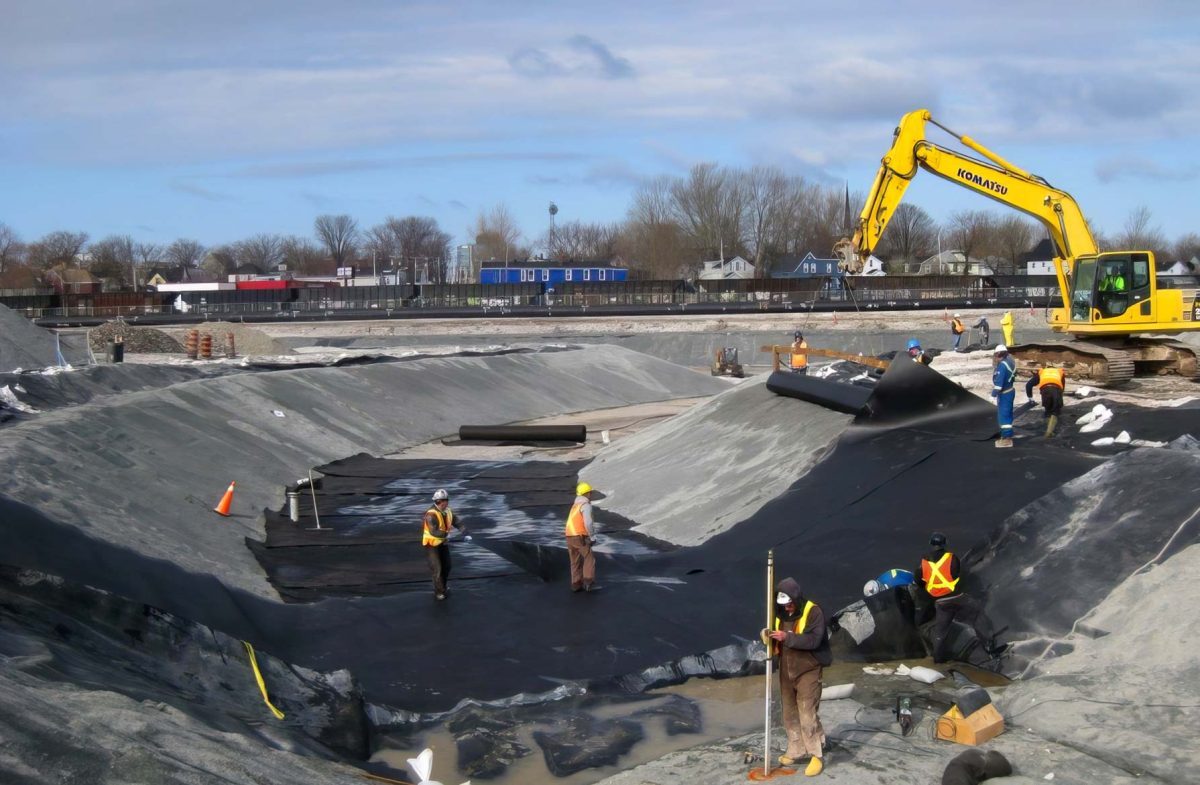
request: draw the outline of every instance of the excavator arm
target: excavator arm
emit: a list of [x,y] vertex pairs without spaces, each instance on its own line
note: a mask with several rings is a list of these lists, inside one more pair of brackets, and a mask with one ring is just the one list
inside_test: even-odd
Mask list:
[[[896,129],[892,146],[884,157],[859,218],[857,230],[843,253],[843,271],[856,273],[875,248],[915,174],[922,169],[1028,214],[1045,226],[1056,246],[1058,256],[1055,267],[1061,291],[1068,292],[1069,261],[1078,256],[1097,254],[1098,248],[1080,208],[1070,195],[1049,185],[1045,180],[1014,165],[966,136],[960,135],[934,121],[927,110],[918,110],[905,115]],[[928,124],[936,125],[986,161],[928,142],[926,134]]]

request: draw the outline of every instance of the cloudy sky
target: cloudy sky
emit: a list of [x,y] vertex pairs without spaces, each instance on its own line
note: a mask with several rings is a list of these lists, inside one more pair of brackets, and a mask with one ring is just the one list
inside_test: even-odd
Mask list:
[[[709,161],[732,166],[774,164],[819,182],[866,191],[901,114],[919,107],[1075,195],[1089,218],[1107,232],[1118,231],[1132,208],[1145,204],[1170,238],[1200,229],[1200,2],[1186,1],[942,3],[779,1],[546,3],[511,0],[421,2],[277,0],[7,0],[0,29],[0,218],[30,240],[56,228],[166,242],[183,235],[211,245],[261,232],[310,234],[315,214],[347,212],[367,227],[390,215],[431,215],[461,242],[478,211],[505,201],[531,239],[545,232],[549,201],[559,204],[559,220],[609,221],[622,218],[638,181]],[[918,177],[907,196],[941,220],[957,208],[994,208],[993,203],[931,177]]]

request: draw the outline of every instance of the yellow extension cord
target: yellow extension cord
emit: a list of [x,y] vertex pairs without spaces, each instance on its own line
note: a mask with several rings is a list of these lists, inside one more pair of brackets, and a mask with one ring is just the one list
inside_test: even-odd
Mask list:
[[254,649],[249,642],[243,641],[244,646],[248,655],[250,664],[265,704],[277,719],[284,719],[285,715],[271,703],[266,686],[258,665]]

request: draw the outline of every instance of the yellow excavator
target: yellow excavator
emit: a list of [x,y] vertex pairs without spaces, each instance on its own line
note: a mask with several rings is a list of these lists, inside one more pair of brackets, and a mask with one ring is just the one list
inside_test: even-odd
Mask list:
[[[1181,342],[1144,337],[1200,330],[1200,306],[1195,278],[1166,278],[1156,274],[1154,253],[1147,251],[1100,252],[1082,212],[1072,196],[999,156],[969,137],[960,135],[934,120],[926,109],[905,114],[895,132],[892,146],[883,159],[852,238],[841,241],[834,249],[843,273],[860,273],[919,168],[1033,216],[1047,229],[1057,251],[1053,263],[1064,305],[1052,310],[1049,323],[1052,330],[1073,336],[1073,341],[1022,344],[1009,349],[1026,370],[1050,363],[1066,369],[1069,376],[1102,385],[1120,384],[1136,375],[1172,373],[1194,378],[1197,373],[1197,350]],[[931,143],[925,138],[928,125],[936,126],[985,160]]]

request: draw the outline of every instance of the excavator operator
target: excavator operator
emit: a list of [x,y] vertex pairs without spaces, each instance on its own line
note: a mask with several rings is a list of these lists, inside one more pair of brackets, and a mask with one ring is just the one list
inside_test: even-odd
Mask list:
[[1128,304],[1126,299],[1127,285],[1121,263],[1110,263],[1106,268],[1106,273],[1099,286],[1098,290],[1101,294],[1103,304],[1106,315],[1111,316],[1116,316],[1124,312]]

